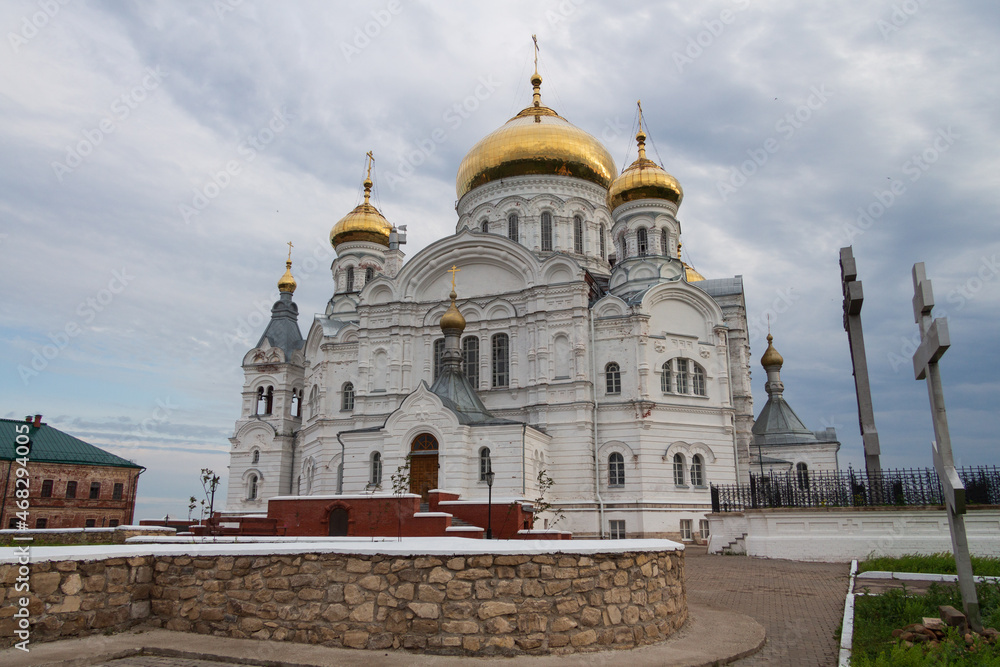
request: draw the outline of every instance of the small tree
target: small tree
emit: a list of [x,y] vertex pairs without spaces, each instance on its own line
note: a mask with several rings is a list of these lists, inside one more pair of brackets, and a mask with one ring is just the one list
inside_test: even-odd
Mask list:
[[392,485],[393,494],[397,499],[396,505],[397,521],[397,539],[401,541],[401,526],[402,520],[401,497],[403,494],[409,492],[411,480],[410,455],[408,454],[404,461],[390,477]]
[[556,508],[545,499],[545,495],[555,483],[553,479],[548,475],[546,469],[540,469],[537,476],[538,488],[538,496],[533,503],[536,515],[547,512],[551,513],[553,519],[550,524],[550,527],[554,527],[558,522],[564,518],[564,513],[562,509]]
[[[201,481],[206,498],[208,501],[208,511],[209,531],[211,535],[215,533],[213,522],[214,522],[214,498],[216,490],[220,482],[220,477],[210,469],[205,468],[201,470]],[[203,507],[205,501],[202,501]]]
[[188,521],[191,522],[192,518],[193,511],[197,508],[197,500],[195,496],[191,496],[189,499],[188,511]]

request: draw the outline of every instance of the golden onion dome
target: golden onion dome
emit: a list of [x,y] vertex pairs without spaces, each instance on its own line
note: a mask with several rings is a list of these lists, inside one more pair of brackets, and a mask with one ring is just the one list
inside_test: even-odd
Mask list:
[[767,336],[768,346],[761,358],[761,365],[766,369],[770,367],[776,367],[780,368],[783,364],[783,358],[773,346],[773,336],[769,333]]
[[570,176],[589,181],[606,188],[617,175],[617,168],[611,155],[595,137],[576,127],[540,102],[541,77],[535,72],[531,78],[534,91],[532,105],[522,110],[501,127],[478,142],[465,157],[459,167],[455,188],[459,199],[473,189],[487,183],[509,177],[527,175],[557,175]]
[[450,292],[451,305],[442,316],[440,322],[440,327],[443,332],[450,330],[456,330],[460,333],[466,328],[466,321],[458,309],[455,302],[457,295],[455,291]]
[[286,270],[282,277],[278,280],[278,288],[280,292],[294,293],[297,285],[296,282],[291,273],[291,267],[292,263],[289,258],[286,262]]
[[608,208],[612,210],[627,202],[642,199],[663,199],[673,202],[679,206],[683,198],[683,190],[676,179],[653,161],[646,157],[645,146],[646,135],[640,128],[636,136],[639,156],[611,185],[607,197]]
[[343,242],[360,241],[365,241],[379,244],[388,247],[392,225],[370,202],[371,189],[373,185],[369,175],[364,182],[364,202],[360,204],[335,224],[330,233],[330,240],[334,248]]

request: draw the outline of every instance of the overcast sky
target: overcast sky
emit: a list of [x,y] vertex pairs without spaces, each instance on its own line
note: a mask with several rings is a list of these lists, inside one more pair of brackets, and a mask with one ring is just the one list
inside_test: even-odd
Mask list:
[[331,295],[329,228],[359,201],[365,151],[376,154],[376,201],[389,220],[409,227],[408,255],[455,230],[455,173],[470,147],[530,102],[531,34],[538,34],[544,103],[603,141],[621,168],[634,158],[635,101],[641,98],[654,158],[679,180],[686,194],[680,211],[685,259],[709,278],[743,275],[751,328],[755,413],[766,399],[760,362],[768,320],[783,357],[786,397],[809,427],[837,427],[843,465],[863,466],[847,336],[843,329],[838,248],[853,243],[866,300],[862,311],[884,467],[930,465],[931,423],[925,384],[914,380],[911,265],[924,261],[954,343],[941,363],[956,459],[962,464],[998,464],[998,351],[1000,163],[1000,16],[994,2],[659,2],[352,3],[218,0],[211,2],[8,1],[0,4],[0,253],[3,417],[42,413],[48,423],[149,468],[141,479],[137,518],[186,515],[186,498],[199,494],[198,471],[205,466],[225,474],[233,425],[240,413],[241,359],[262,332],[291,239],[302,332]]

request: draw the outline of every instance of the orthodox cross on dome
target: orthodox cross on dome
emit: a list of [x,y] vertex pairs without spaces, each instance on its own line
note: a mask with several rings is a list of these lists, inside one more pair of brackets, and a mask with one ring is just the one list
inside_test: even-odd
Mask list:
[[292,242],[290,241],[286,244],[289,246],[288,259],[287,261],[291,262],[291,253],[293,246]]
[[922,343],[913,355],[915,380],[926,379],[929,394],[935,438],[932,447],[934,465],[945,494],[950,532],[964,609],[970,627],[978,633],[983,630],[964,521],[965,508],[965,488],[955,468],[938,362],[950,345],[947,318],[932,318],[931,314],[934,304],[931,280],[927,279],[923,262],[914,264],[912,271],[914,289],[913,308],[915,322],[919,328]]
[[865,454],[866,470],[869,476],[880,473],[880,446],[875,422],[860,313],[863,305],[863,291],[861,281],[857,281],[857,269],[852,247],[840,248],[840,261],[842,277],[843,305],[843,320],[845,330],[848,334],[859,414],[859,423]]
[[445,271],[452,274],[452,292],[456,292],[456,273],[462,271],[454,264],[451,268]]
[[532,36],[534,47],[534,60],[535,72],[537,75],[538,69],[538,55],[539,49],[537,37],[534,33]]
[[373,151],[369,150],[366,154],[366,177],[363,184],[364,188],[364,202],[366,205],[370,203],[370,196],[373,183],[371,179],[371,171],[374,160]]

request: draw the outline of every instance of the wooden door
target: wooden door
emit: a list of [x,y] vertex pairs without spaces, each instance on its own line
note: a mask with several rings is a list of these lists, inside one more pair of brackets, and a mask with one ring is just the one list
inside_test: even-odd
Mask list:
[[438,480],[438,454],[412,455],[410,465],[410,492],[421,496],[422,502],[426,502],[428,498],[428,491],[437,488]]
[[348,510],[342,507],[337,507],[330,512],[329,519],[329,536],[348,536]]

